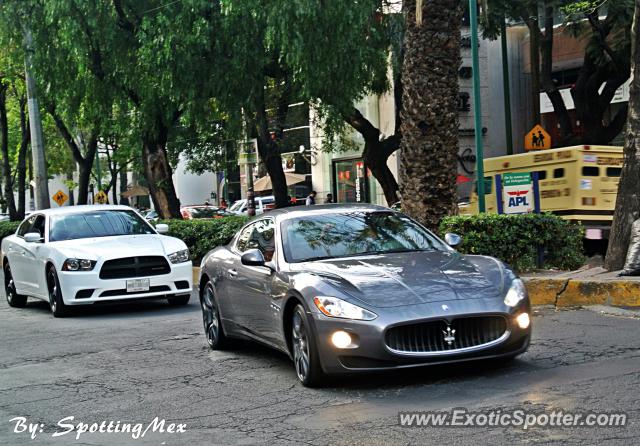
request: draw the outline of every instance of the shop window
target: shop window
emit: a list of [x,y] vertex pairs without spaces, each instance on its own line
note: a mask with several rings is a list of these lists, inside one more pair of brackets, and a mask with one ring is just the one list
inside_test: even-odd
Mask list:
[[617,167],[607,167],[606,170],[606,175],[609,177],[620,177],[622,169],[623,168]]
[[553,172],[553,178],[563,178],[565,175],[565,169],[563,168],[555,168]]

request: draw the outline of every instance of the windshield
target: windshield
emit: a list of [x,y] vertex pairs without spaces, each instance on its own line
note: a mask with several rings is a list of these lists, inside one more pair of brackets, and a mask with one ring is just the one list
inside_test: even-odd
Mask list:
[[360,212],[335,213],[305,216],[284,221],[281,226],[285,258],[289,263],[356,255],[432,250],[447,250],[446,246],[430,232],[424,229],[408,217],[401,214],[390,212]]
[[97,211],[73,214],[50,216],[49,242],[87,238],[125,235],[152,234],[155,233],[150,226],[133,211],[123,210],[111,210],[107,211]]
[[235,202],[234,202],[232,206],[228,209],[231,211],[239,211],[244,203],[244,200],[239,200]]

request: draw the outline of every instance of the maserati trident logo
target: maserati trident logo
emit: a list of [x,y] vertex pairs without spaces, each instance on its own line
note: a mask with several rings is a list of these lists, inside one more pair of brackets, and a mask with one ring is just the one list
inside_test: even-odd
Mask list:
[[448,305],[444,304],[442,304],[441,307],[443,311],[448,311],[449,309]]
[[444,335],[444,341],[450,346],[452,345],[455,340],[455,334],[456,330],[451,328],[450,326],[447,326],[447,329],[442,331]]

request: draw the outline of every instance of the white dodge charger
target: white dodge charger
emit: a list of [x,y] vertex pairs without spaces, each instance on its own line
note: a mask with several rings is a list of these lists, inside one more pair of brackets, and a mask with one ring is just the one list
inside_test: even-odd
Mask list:
[[158,225],[155,229],[132,209],[126,206],[102,205],[65,207],[33,212],[21,223],[15,234],[5,238],[0,246],[7,302],[13,307],[24,307],[29,296],[49,301],[53,315],[57,317],[65,315],[71,306],[130,299],[167,297],[170,304],[183,305],[188,303],[192,288],[192,265],[187,247],[183,241],[162,234],[168,231],[167,225]]

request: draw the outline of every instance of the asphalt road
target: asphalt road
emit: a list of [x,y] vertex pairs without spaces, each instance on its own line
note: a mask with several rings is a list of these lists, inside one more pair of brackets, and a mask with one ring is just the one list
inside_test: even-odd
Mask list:
[[[473,364],[344,378],[322,389],[305,389],[297,381],[289,358],[258,345],[243,343],[233,352],[209,352],[202,331],[200,311],[194,298],[187,307],[173,308],[161,301],[88,309],[67,319],[54,319],[44,302],[30,301],[26,309],[10,309],[2,295],[0,310],[0,444],[17,445],[64,444],[159,444],[174,445],[291,444],[377,444],[381,445],[432,444],[450,445],[471,444],[636,444],[640,435],[640,319],[634,313],[605,314],[596,309],[557,312],[547,307],[535,310],[533,342],[529,352],[509,365]],[[457,407],[475,410],[527,410],[542,414],[558,408],[567,411],[623,411],[629,416],[626,428],[474,427],[399,427],[397,412],[447,410]],[[51,434],[65,430],[56,424],[68,416],[75,416],[73,423],[113,422],[149,424],[156,416],[168,423],[185,423],[185,433],[150,433],[134,441],[130,434],[84,433],[76,441],[75,432],[55,437]],[[28,432],[14,434],[17,416],[39,425],[32,440]]]

